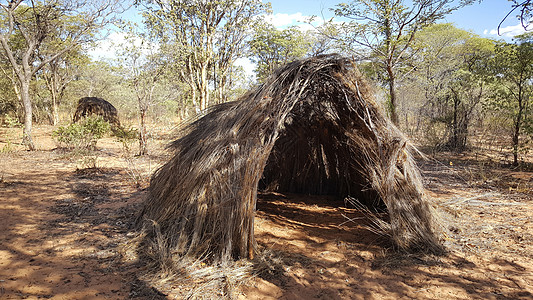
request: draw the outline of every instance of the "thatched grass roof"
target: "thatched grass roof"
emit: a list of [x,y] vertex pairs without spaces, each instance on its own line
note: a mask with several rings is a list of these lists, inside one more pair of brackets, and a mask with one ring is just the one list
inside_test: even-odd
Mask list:
[[431,209],[424,197],[420,176],[411,154],[415,149],[398,129],[391,123],[373,97],[373,93],[351,60],[335,55],[327,55],[293,62],[281,68],[265,82],[236,101],[218,105],[185,128],[183,135],[172,143],[173,157],[153,175],[149,189],[149,194],[139,220],[146,234],[145,246],[158,245],[158,255],[197,256],[206,255],[215,259],[227,259],[233,257],[253,257],[255,244],[253,232],[255,208],[259,186],[273,190],[320,194],[329,194],[353,198],[368,205],[383,203],[390,214],[386,229],[397,248],[408,250],[441,251],[441,247],[433,231]]
[[93,115],[100,116],[106,121],[110,123],[113,127],[120,127],[120,124],[118,116],[117,110],[112,104],[105,100],[101,98],[95,97],[82,97],[78,102],[76,110],[73,118],[73,122],[76,122],[83,118],[88,117]]

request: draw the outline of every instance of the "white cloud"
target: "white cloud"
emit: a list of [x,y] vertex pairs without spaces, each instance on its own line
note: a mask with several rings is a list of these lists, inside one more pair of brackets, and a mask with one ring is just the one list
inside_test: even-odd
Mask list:
[[107,38],[98,42],[97,45],[89,50],[88,53],[93,59],[99,60],[108,59],[112,59],[116,58],[115,48],[117,44],[125,43],[125,38],[126,34],[122,32],[112,32]]
[[498,36],[509,37],[511,38],[518,35],[522,34],[526,32],[521,23],[516,25],[508,26],[504,27],[500,27],[499,31],[498,33],[498,29],[493,29],[489,31],[484,29],[484,33],[486,36],[487,32],[491,35]]
[[[304,15],[299,12],[298,13],[290,14],[278,13],[271,15],[266,15],[265,18],[266,21],[271,24],[278,29],[284,29],[290,26],[296,26],[299,30],[304,31],[316,31],[316,27],[323,25],[327,20],[317,17],[312,18],[312,16]],[[340,21],[333,21],[337,24],[343,23]],[[312,19],[312,22],[308,22]]]
[[237,66],[238,66],[242,67],[245,73],[247,78],[251,78],[255,79],[255,75],[254,71],[256,67],[256,64],[252,62],[249,58],[240,58],[236,60],[234,64]]
[[284,28],[289,26],[300,25],[298,24],[303,23],[311,16],[306,16],[299,12],[298,13],[290,14],[278,13],[271,15],[267,15],[266,18],[267,21],[277,28]]
[[152,53],[158,49],[158,44],[148,43],[143,44],[142,38],[137,37],[133,37],[127,38],[127,34],[124,32],[112,32],[108,37],[98,42],[96,46],[92,48],[88,51],[89,56],[96,60],[108,60],[117,58],[118,53],[116,51],[124,52],[124,47],[132,47],[131,41],[133,41],[133,46],[141,51],[142,55],[148,55]]

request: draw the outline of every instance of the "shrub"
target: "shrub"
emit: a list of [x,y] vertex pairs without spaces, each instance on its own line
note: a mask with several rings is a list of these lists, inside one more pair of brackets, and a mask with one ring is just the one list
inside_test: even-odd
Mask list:
[[4,123],[6,127],[11,128],[17,128],[22,127],[23,124],[16,118],[11,117],[10,115],[6,115],[4,119]]
[[61,126],[53,132],[53,137],[60,148],[75,149],[94,149],[98,140],[110,131],[110,124],[99,117],[89,117],[84,119],[80,122],[71,124],[65,127]]
[[139,131],[136,129],[132,127],[128,128],[122,127],[118,127],[114,129],[113,130],[113,134],[116,138],[122,145],[125,152],[129,153],[131,146],[139,137]]

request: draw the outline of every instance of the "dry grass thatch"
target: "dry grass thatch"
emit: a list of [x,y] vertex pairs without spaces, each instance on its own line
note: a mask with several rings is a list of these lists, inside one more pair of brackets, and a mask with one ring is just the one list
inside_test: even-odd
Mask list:
[[149,189],[149,194],[139,220],[146,238],[144,244],[156,255],[171,258],[187,256],[198,257],[207,256],[217,260],[224,260],[234,257],[254,257],[254,215],[258,188],[294,192],[337,195],[341,197],[348,197],[370,205],[384,203],[391,219],[383,226],[399,249],[441,252],[442,248],[432,228],[433,218],[430,206],[424,198],[420,176],[411,153],[416,150],[389,120],[373,98],[373,94],[352,61],[337,55],[327,55],[294,62],[282,67],[265,82],[236,101],[215,106],[209,112],[186,127],[184,134],[170,145],[175,155],[153,175]]
[[118,116],[117,110],[112,104],[105,100],[97,97],[82,97],[78,102],[77,108],[73,118],[73,122],[76,122],[83,118],[93,115],[101,116],[105,121],[109,122],[112,126],[116,127],[120,127],[120,124]]

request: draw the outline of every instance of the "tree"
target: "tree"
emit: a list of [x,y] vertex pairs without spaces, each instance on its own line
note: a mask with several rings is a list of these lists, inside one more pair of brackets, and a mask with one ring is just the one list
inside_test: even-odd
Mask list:
[[520,145],[520,136],[526,121],[530,116],[533,103],[533,32],[515,37],[515,43],[502,43],[496,46],[496,55],[494,59],[494,77],[500,84],[501,89],[499,89],[494,102],[495,107],[503,110],[509,115],[512,120],[512,136],[513,158],[513,165],[518,165],[518,157]]
[[109,98],[118,84],[123,81],[122,75],[118,74],[117,67],[112,65],[111,62],[105,61],[91,61],[87,64],[79,65],[80,70],[78,71],[80,75],[76,77],[76,80],[72,82],[69,89],[72,98],[91,97],[96,96],[105,98]]
[[121,65],[126,68],[128,73],[126,76],[135,92],[139,111],[140,128],[139,133],[139,155],[143,155],[147,154],[147,140],[146,117],[147,111],[154,103],[154,92],[157,83],[161,80],[166,68],[168,64],[163,52],[158,52],[158,47],[151,39],[151,35],[142,33],[132,24],[126,26],[127,34],[125,39],[125,43],[121,45],[119,56],[121,61]]
[[388,85],[389,95],[389,105],[392,122],[398,125],[396,83],[399,72],[399,66],[408,54],[408,50],[415,37],[416,32],[442,18],[447,14],[473,1],[469,0],[462,0],[458,5],[454,5],[455,0],[415,0],[411,1],[399,0],[356,0],[348,4],[342,2],[334,10],[336,15],[350,19],[351,21],[343,25],[345,34],[345,43],[370,51],[386,75],[384,76]]
[[[3,11],[0,27],[0,43],[2,52],[8,60],[16,76],[17,85],[20,90],[20,96],[24,109],[24,135],[23,142],[30,150],[34,150],[35,146],[32,139],[32,99],[30,93],[30,83],[35,74],[47,64],[82,44],[87,43],[95,39],[95,31],[102,28],[114,19],[110,18],[118,6],[118,0],[108,1],[63,1],[59,0],[41,1],[35,1],[11,0],[0,4]],[[44,60],[38,61],[38,54],[42,46],[53,36],[57,45],[56,52]],[[63,30],[60,35],[55,31],[59,29]],[[14,51],[18,46],[19,51]],[[21,41],[21,44],[14,44]]]
[[204,110],[209,105],[210,87],[211,82],[219,91],[217,97],[223,98],[223,92],[228,81],[229,74],[235,60],[243,55],[244,40],[257,20],[257,16],[265,12],[267,7],[258,0],[222,0],[218,1],[198,0],[137,0],[136,5],[144,4],[146,8],[145,16],[147,24],[158,34],[163,44],[173,45],[175,52],[175,57],[183,81],[189,84],[193,103],[200,110]]
[[309,41],[311,49],[310,48],[309,55],[312,56],[317,56],[322,54],[335,53],[347,53],[351,52],[347,49],[343,48],[343,44],[339,42],[339,29],[333,18],[329,20],[323,20],[323,22],[320,26],[316,26],[313,24],[316,19],[316,16],[313,16],[307,20],[306,23],[312,26],[314,29],[306,32],[306,37]]
[[512,8],[502,20],[498,26],[498,33],[501,26],[506,19],[514,12],[518,13],[517,17],[520,21],[521,25],[524,29],[524,30],[528,30],[533,21],[533,0],[508,0],[513,3]]
[[20,94],[16,84],[16,76],[10,65],[8,61],[4,59],[0,59],[0,69],[2,76],[0,76],[0,114],[4,115],[11,112],[16,116],[17,121],[22,121],[23,116],[20,111]]
[[277,29],[269,23],[265,23],[260,26],[256,26],[253,38],[248,43],[250,50],[250,57],[256,65],[256,73],[258,81],[262,82],[277,68],[291,61],[304,57],[311,49],[311,44],[305,33],[295,27],[291,27],[286,29]]
[[[74,49],[69,52],[51,61],[42,68],[41,72],[38,73],[41,78],[45,81],[47,89],[49,93],[51,112],[51,121],[52,125],[57,125],[59,121],[59,107],[64,97],[67,87],[76,77],[80,75],[81,67],[89,64],[90,60],[88,56],[82,54],[79,50]],[[39,58],[42,60],[47,60],[46,56]]]
[[462,151],[466,149],[470,123],[479,105],[487,98],[488,72],[490,60],[494,54],[494,42],[480,37],[470,32],[455,28],[452,24],[436,24],[419,31],[409,51],[413,53],[413,59],[409,62],[415,67],[413,71],[406,75],[410,82],[399,89],[401,94],[407,94],[409,98],[409,106],[413,106],[414,91],[422,89],[422,100],[416,113],[418,118],[426,118],[433,124],[439,123],[444,125],[446,129],[444,138],[441,137],[439,146],[458,151]]

